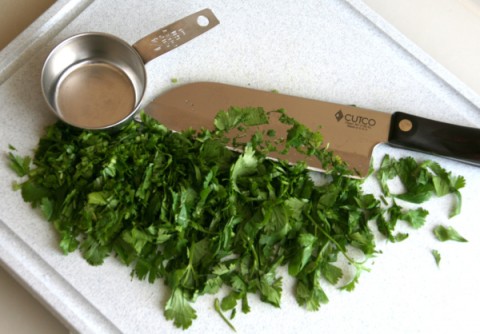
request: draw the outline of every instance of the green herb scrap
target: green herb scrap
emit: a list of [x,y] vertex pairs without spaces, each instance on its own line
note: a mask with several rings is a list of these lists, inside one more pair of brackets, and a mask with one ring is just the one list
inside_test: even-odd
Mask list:
[[[12,153],[13,152],[9,152],[9,155],[8,155],[10,163],[9,165],[12,170],[20,177],[27,176],[25,175],[29,174],[31,161],[31,157],[27,156],[25,157],[21,157]],[[14,147],[10,145],[9,148],[12,151],[16,151],[15,147]]]
[[469,242],[463,237],[452,227],[451,226],[447,227],[441,225],[437,225],[433,230],[434,234],[438,240],[443,242],[448,240],[460,242]]
[[439,266],[440,264],[441,259],[441,255],[439,251],[437,250],[432,250],[431,252],[434,258],[436,265]]
[[[465,179],[461,176],[453,176],[439,165],[438,163],[428,160],[420,163],[411,157],[408,157],[397,160],[387,155],[383,159],[380,167],[376,173],[377,178],[380,182],[383,193],[389,196],[393,196],[399,199],[418,204],[422,203],[430,199],[434,195],[440,197],[449,194],[453,194],[456,198],[456,202],[450,213],[450,217],[460,214],[462,200],[461,195],[459,190],[465,186]],[[405,189],[404,193],[392,195],[388,185],[388,181],[398,176]]]
[[[181,328],[188,328],[197,316],[192,304],[200,295],[217,293],[222,286],[229,292],[214,305],[217,312],[232,310],[232,318],[238,306],[244,314],[250,311],[248,295],[257,293],[264,302],[280,308],[283,290],[278,268],[284,266],[296,280],[295,295],[298,304],[309,310],[316,310],[329,300],[321,285],[330,284],[349,291],[353,290],[363,272],[368,271],[369,259],[378,253],[369,221],[376,221],[379,230],[391,241],[405,240],[406,235],[394,232],[397,221],[403,220],[415,228],[423,226],[427,212],[420,210],[404,210],[394,202],[387,210],[373,195],[362,192],[362,181],[348,176],[352,173],[344,162],[322,146],[322,137],[286,115],[282,110],[267,112],[260,108],[233,108],[219,113],[215,120],[216,130],[172,132],[146,115],[141,115],[142,123],[133,122],[117,133],[77,131],[61,123],[50,126],[40,141],[33,159],[10,155],[11,168],[27,179],[18,185],[24,200],[39,208],[60,234],[60,250],[66,254],[78,249],[91,265],[100,265],[108,255],[115,254],[121,262],[132,267],[132,275],[153,282],[161,277],[171,291],[165,306],[165,317]],[[409,161],[400,163],[387,159],[378,175],[384,189],[388,192],[387,182],[396,172],[409,185],[408,174],[417,173],[422,182],[411,199],[429,197],[433,191],[439,195],[452,190],[457,194],[465,180],[452,177],[436,165],[427,164],[420,168]],[[327,182],[320,185],[313,182],[305,163],[291,164],[285,161],[265,158],[271,151],[284,152],[293,149],[320,160],[326,171]],[[268,125],[272,116],[289,126],[286,139],[274,138],[272,129],[258,130],[247,136],[247,132],[258,125]],[[231,129],[238,132],[234,139],[226,135]],[[241,149],[241,153],[226,148],[227,144]],[[426,168],[434,172],[433,176],[426,172]],[[351,266],[342,265],[346,260]]]

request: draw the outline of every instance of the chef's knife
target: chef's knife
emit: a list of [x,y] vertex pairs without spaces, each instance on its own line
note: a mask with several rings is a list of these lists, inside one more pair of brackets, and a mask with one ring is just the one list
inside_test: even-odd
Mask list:
[[[337,154],[362,176],[367,176],[373,149],[377,144],[384,143],[452,158],[480,166],[480,129],[445,123],[400,112],[390,114],[367,109],[253,89],[212,82],[199,82],[178,86],[159,96],[145,108],[146,112],[172,130],[178,131],[189,129],[213,128],[213,121],[218,111],[226,110],[230,107],[262,107],[266,110],[285,109],[288,115],[315,130],[319,126],[325,142]],[[299,155],[292,152],[283,158],[293,162],[298,161]],[[314,161],[308,160],[309,167],[322,169],[320,165]]]

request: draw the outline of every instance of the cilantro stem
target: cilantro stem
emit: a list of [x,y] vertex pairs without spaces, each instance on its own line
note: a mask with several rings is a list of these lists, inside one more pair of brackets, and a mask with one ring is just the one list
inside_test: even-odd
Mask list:
[[337,247],[348,261],[352,264],[358,263],[354,260],[347,254],[345,249],[330,235],[308,214],[307,215],[308,219],[319,229],[321,233]]
[[236,330],[235,328],[227,318],[226,318],[221,310],[220,306],[220,302],[218,298],[216,298],[214,302],[214,306],[215,310],[229,327],[235,332],[236,332]]
[[337,247],[350,264],[354,266],[356,271],[354,278],[352,281],[344,286],[348,290],[352,290],[354,285],[358,279],[360,275],[361,271],[365,271],[369,272],[371,270],[363,265],[368,259],[368,255],[364,261],[360,262],[353,259],[348,255],[346,250],[330,235],[325,231],[308,213],[307,215],[308,219],[319,229],[321,233]]

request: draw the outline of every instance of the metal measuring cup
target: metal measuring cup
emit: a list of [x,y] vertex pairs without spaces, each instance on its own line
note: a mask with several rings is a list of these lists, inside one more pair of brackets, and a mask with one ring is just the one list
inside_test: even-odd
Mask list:
[[181,19],[144,37],[131,46],[120,38],[104,33],[82,33],[71,37],[58,44],[47,57],[42,70],[41,83],[43,94],[51,110],[64,122],[78,128],[94,130],[119,128],[132,119],[138,110],[146,88],[147,80],[145,64],[151,60],[183,44],[216,26],[219,22],[210,9],[204,9]]

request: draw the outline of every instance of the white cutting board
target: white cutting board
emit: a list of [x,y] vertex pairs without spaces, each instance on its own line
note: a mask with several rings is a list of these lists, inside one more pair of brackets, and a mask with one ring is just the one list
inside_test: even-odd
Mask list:
[[[38,38],[20,49],[10,49],[0,63],[0,100],[2,104],[0,116],[0,140],[6,153],[11,143],[24,155],[32,152],[45,126],[55,121],[43,100],[39,80],[43,61],[52,47],[68,36],[85,31],[101,31],[117,35],[130,43],[155,30],[204,7],[211,7],[221,24],[204,35],[148,64],[147,69],[149,80],[145,103],[172,86],[171,79],[176,78],[179,84],[198,81],[215,81],[349,104],[391,112],[397,110],[465,125],[480,127],[480,99],[386,24],[359,1],[347,0],[261,2],[255,1],[127,1],[59,1],[50,17],[37,29]],[[435,200],[425,206],[431,213],[426,226],[419,231],[411,231],[410,238],[398,245],[379,240],[378,245],[382,252],[371,265],[373,271],[363,276],[354,293],[341,292],[324,285],[331,301],[317,312],[308,312],[297,306],[292,293],[293,281],[285,276],[282,309],[275,309],[251,297],[252,312],[247,315],[238,313],[233,323],[240,333],[284,333],[318,331],[329,333],[377,333],[473,333],[480,324],[480,320],[474,307],[480,288],[476,281],[476,263],[480,254],[480,229],[476,212],[477,192],[480,187],[480,169],[444,159],[380,145],[373,155],[377,163],[386,152],[397,157],[406,155],[437,160],[446,168],[467,178],[467,186],[463,191],[463,211],[459,217],[447,220],[450,198]],[[3,154],[0,173],[0,260],[74,330],[81,332],[180,333],[162,314],[167,292],[161,281],[152,284],[130,279],[130,270],[111,257],[102,267],[90,267],[77,252],[65,257],[57,248],[58,239],[52,228],[10,188],[15,176],[7,167],[7,160]],[[188,332],[224,333],[229,330],[213,310],[213,297],[205,296],[194,303],[199,317]],[[431,228],[439,223],[453,226],[469,240],[468,244],[440,243],[434,239]],[[438,249],[442,255],[441,268],[436,268],[430,249]],[[367,191],[377,191],[376,183],[369,179],[364,186]]]

